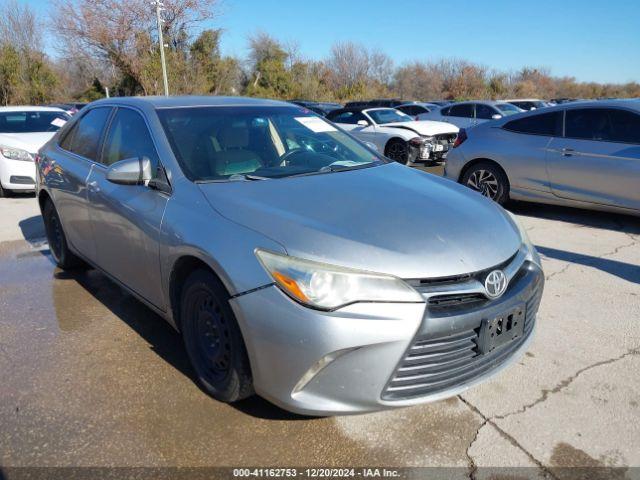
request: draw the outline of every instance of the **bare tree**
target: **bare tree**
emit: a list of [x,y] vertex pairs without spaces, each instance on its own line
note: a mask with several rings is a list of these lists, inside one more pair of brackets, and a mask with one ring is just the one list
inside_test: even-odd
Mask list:
[[374,50],[369,53],[369,74],[373,80],[385,85],[390,84],[394,73],[394,63],[391,57],[382,51]]
[[333,45],[330,56],[326,63],[332,74],[332,87],[335,89],[348,88],[367,81],[370,68],[370,63],[369,54],[366,48],[362,45],[352,42],[341,42]]
[[42,52],[42,41],[41,33],[43,29],[41,23],[29,5],[20,3],[16,0],[8,0],[1,3],[2,9],[2,15],[0,15],[0,43],[11,45],[17,50],[24,54],[30,54],[34,52]]
[[[155,18],[155,9],[149,0],[54,0],[55,7],[52,22],[62,44],[63,53],[70,51],[80,51],[107,61],[123,74],[142,86],[143,77],[147,75],[149,58],[144,58],[142,49],[148,49],[149,56],[153,56],[153,44],[146,39],[154,38],[157,33]],[[218,0],[164,0],[164,28],[169,42],[174,42],[175,48],[185,43],[185,39],[191,36],[195,28],[204,21],[211,19],[216,15]]]

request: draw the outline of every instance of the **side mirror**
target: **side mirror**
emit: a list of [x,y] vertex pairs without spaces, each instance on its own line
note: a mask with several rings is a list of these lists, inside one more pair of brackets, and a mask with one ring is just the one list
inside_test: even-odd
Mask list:
[[493,114],[491,118],[494,120],[498,120],[504,117],[500,114]]
[[365,120],[361,120],[357,122],[357,124],[358,126],[367,127],[369,126],[369,123]]
[[122,160],[113,164],[108,168],[106,176],[107,180],[115,184],[126,185],[147,185],[152,177],[152,168],[150,159],[145,156],[140,158],[131,158]]

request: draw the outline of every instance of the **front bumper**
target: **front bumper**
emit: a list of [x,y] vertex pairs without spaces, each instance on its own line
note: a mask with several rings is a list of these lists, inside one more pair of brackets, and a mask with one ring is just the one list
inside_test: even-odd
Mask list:
[[35,163],[27,161],[13,160],[2,157],[0,160],[0,183],[4,189],[15,191],[35,191],[35,178],[36,172]]
[[[290,300],[274,285],[233,299],[231,303],[243,333],[251,364],[255,389],[258,394],[287,410],[302,414],[327,415],[365,412],[430,402],[455,395],[484,380],[515,361],[525,350],[532,336],[536,313],[544,281],[541,269],[533,263],[526,262],[505,293],[499,300],[482,302],[471,308],[460,308],[445,312],[431,308],[427,303],[362,303],[349,306],[334,312],[320,312],[302,306]],[[522,304],[527,304],[527,322],[523,336],[486,355],[475,353],[469,362],[464,365],[460,375],[445,375],[444,381],[434,386],[425,385],[424,381],[416,382],[407,389],[391,389],[397,384],[398,370],[405,364],[408,352],[418,341],[445,339],[454,335],[478,331],[483,320]],[[473,351],[474,346],[471,342],[468,347]]]

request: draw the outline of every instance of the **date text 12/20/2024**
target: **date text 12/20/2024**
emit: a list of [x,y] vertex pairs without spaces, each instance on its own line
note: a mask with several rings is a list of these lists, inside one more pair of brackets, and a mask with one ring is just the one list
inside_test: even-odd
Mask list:
[[233,477],[240,478],[283,478],[354,478],[398,478],[402,476],[398,469],[378,468],[240,468],[238,469],[233,469]]

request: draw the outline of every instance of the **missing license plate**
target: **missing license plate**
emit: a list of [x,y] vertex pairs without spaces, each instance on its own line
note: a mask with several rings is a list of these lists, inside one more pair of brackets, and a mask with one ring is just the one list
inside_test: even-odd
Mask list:
[[478,347],[481,353],[486,354],[507,343],[522,337],[524,332],[525,309],[525,305],[523,304],[511,310],[492,319],[484,319],[481,324]]

